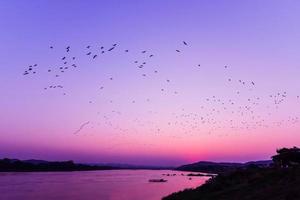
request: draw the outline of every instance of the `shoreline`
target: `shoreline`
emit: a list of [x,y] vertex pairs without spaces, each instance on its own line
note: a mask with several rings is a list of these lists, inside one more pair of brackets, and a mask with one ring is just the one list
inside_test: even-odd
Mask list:
[[220,174],[213,178],[207,180],[204,184],[193,189],[187,189],[173,193],[162,198],[162,200],[213,200],[217,199],[228,200],[236,199],[251,200],[263,200],[267,199],[278,200],[287,199],[292,200],[296,200],[300,199],[300,192],[299,188],[300,182],[300,166],[296,167],[286,168],[279,168],[273,167],[267,168],[251,167],[244,169],[237,169],[231,172]]

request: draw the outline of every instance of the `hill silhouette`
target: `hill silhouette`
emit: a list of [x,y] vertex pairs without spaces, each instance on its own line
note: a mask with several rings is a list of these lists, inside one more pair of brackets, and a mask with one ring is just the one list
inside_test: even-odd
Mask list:
[[267,167],[273,164],[273,161],[271,160],[265,160],[261,161],[252,161],[244,163],[237,163],[223,162],[217,163],[219,162],[214,162],[202,161],[186,165],[181,166],[177,168],[176,169],[176,170],[183,171],[205,172],[206,173],[217,173],[217,174],[231,171],[235,170],[239,168],[246,168],[251,165],[254,165],[260,167]]

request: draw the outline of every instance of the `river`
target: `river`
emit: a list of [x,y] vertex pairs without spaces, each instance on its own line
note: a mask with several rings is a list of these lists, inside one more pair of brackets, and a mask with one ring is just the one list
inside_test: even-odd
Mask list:
[[[183,172],[167,170],[108,170],[106,171],[90,171],[68,172],[34,172],[0,173],[0,199],[3,200],[86,200],[158,200],[167,195],[187,188],[194,188],[204,183],[209,177],[189,177],[185,175],[189,172]],[[168,181],[161,183],[149,182],[149,179],[160,179],[162,178]],[[162,174],[172,174],[172,176],[167,176]]]

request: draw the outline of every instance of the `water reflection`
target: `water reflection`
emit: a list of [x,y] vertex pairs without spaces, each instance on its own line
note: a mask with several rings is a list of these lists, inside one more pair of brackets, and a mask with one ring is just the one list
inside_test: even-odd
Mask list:
[[[188,188],[192,188],[203,184],[209,177],[193,177],[189,181],[190,177],[186,176],[187,172],[181,172],[165,170],[113,170],[111,171],[97,171],[75,172],[49,172],[27,173],[0,173],[0,188],[1,200],[55,200],[59,199],[70,200],[142,200],[157,200],[171,193]],[[168,182],[158,183],[149,182],[149,179],[162,179],[160,178],[166,179]],[[165,176],[162,174],[177,174],[173,176]]]

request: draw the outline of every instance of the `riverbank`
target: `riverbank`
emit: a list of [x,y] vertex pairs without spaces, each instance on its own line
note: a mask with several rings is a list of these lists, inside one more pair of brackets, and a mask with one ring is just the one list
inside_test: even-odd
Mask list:
[[135,165],[123,164],[117,164],[111,163],[109,164],[105,163],[103,164],[99,163],[87,164],[75,163],[71,160],[67,161],[56,161],[34,160],[36,159],[27,160],[11,159],[5,158],[0,160],[0,172],[43,172],[50,171],[48,172],[55,171],[81,171],[104,170],[118,170],[122,169],[143,170],[169,170],[173,169],[172,167],[150,166]]
[[194,189],[189,189],[174,193],[162,199],[164,200],[241,200],[239,199],[248,200],[264,200],[268,199],[277,200],[300,200],[300,167],[290,168],[268,168],[250,167],[245,169],[238,169],[232,172],[221,174],[209,180],[201,186]]
[[4,159],[0,159],[0,172],[36,172],[57,171],[81,171],[102,170],[107,170],[118,169],[110,166],[100,166],[81,164],[77,164],[72,161],[57,161],[53,162],[40,160],[24,160],[24,161],[16,159],[10,159],[6,158]]

